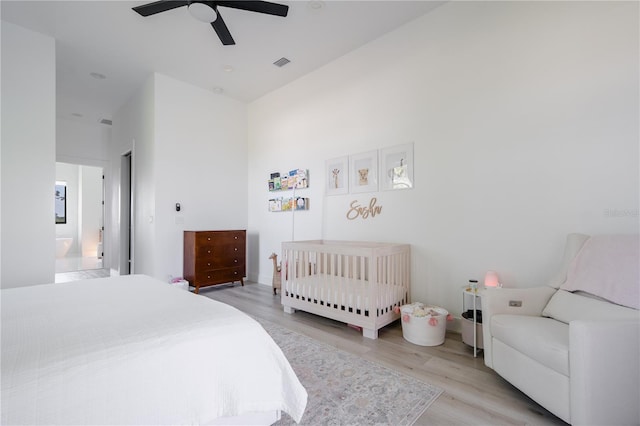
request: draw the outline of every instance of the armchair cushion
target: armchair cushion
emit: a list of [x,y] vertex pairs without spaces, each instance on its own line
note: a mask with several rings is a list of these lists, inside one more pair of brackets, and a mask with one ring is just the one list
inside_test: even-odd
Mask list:
[[503,342],[509,342],[509,346],[526,355],[530,358],[552,369],[565,376],[569,376],[569,329],[568,325],[553,319],[535,316],[513,315],[503,315],[493,315],[491,327],[493,337]]

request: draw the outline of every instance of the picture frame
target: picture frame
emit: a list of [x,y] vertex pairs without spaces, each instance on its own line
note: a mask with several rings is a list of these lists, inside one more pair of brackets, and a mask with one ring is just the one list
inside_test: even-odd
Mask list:
[[334,195],[347,194],[349,190],[349,164],[347,156],[338,157],[330,159],[325,161],[325,179],[326,195]]
[[67,207],[66,203],[67,193],[67,186],[66,182],[57,181],[55,185],[55,194],[54,192],[55,200],[54,210],[55,212],[55,224],[67,224]]
[[349,188],[351,193],[374,192],[378,190],[378,150],[374,150],[358,154],[352,155],[349,158],[350,180]]
[[413,156],[414,148],[414,143],[409,143],[386,148],[380,150],[380,176],[381,186],[383,190],[395,190],[412,189],[414,186],[414,160]]

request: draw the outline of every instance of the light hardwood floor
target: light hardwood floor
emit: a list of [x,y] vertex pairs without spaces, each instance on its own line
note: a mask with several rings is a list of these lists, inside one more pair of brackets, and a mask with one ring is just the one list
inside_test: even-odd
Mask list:
[[360,333],[342,323],[300,311],[291,315],[283,312],[279,294],[274,296],[271,287],[245,281],[244,288],[238,284],[218,286],[199,290],[201,295],[231,305],[252,316],[267,320],[320,341],[442,388],[444,392],[420,418],[415,425],[565,425],[565,423],[534,402],[484,365],[482,353],[474,359],[472,348],[462,343],[460,334],[448,332],[443,346],[425,347],[412,344],[403,339],[400,321],[395,322],[380,330],[378,340],[364,339]]

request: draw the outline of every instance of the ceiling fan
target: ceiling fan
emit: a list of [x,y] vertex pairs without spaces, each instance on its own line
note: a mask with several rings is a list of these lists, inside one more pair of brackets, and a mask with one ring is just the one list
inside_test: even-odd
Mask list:
[[223,45],[235,45],[235,42],[228,29],[218,10],[218,6],[233,8],[272,15],[286,17],[288,12],[289,6],[265,1],[183,1],[161,0],[132,8],[134,11],[145,17],[184,6],[188,7],[190,13],[197,19],[201,21],[210,23],[220,39]]

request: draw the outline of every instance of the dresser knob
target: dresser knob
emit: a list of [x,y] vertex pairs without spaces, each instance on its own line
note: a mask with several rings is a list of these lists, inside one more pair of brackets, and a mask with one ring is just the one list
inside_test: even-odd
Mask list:
[[239,273],[236,271],[234,271],[234,275],[237,275]]
[[238,237],[237,236],[234,237],[237,241]]
[[238,248],[234,248],[235,251],[238,251]]
[[238,260],[236,259],[233,261],[236,263],[238,263]]
[[212,277],[208,276],[206,277],[209,279]]
[[211,263],[207,263],[207,266],[211,266]]
[[206,252],[210,254],[212,252],[209,250]]
[[211,238],[209,237],[206,239],[209,241],[211,241]]

